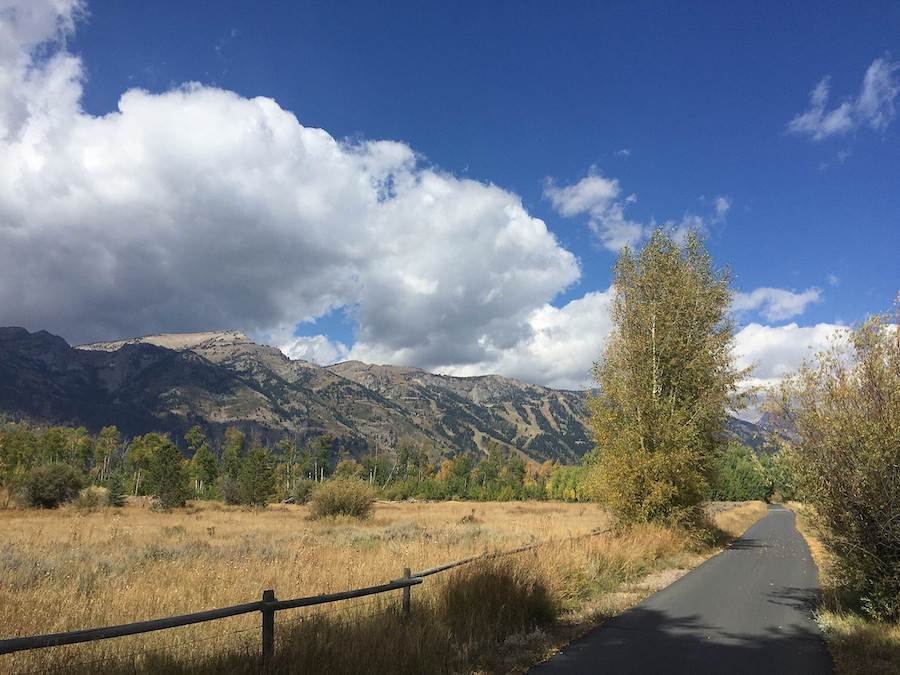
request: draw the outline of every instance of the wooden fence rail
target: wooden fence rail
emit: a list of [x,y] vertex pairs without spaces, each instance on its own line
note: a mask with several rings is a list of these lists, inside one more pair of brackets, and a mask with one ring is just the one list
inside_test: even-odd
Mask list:
[[262,651],[264,659],[270,657],[274,646],[274,613],[281,610],[322,604],[404,589],[423,583],[421,578],[409,577],[376,586],[329,594],[277,601],[272,590],[264,591],[262,600],[233,606],[164,618],[106,627],[0,640],[0,655],[26,650],[88,642],[149,632],[216,620],[259,611],[262,615]]
[[[0,640],[0,655],[21,651],[88,642],[167,629],[257,612],[261,612],[261,652],[264,660],[271,658],[274,653],[274,619],[277,611],[329,603],[399,590],[403,590],[401,606],[404,615],[410,615],[410,587],[423,583],[425,577],[477,561],[488,560],[536,549],[549,543],[563,543],[546,541],[492,553],[486,552],[478,555],[429,568],[414,574],[408,568],[404,568],[402,577],[384,584],[340,592],[278,601],[273,590],[264,590],[261,600],[232,606],[176,616],[105,627]],[[594,530],[586,534],[561,541],[573,541],[606,533],[610,530]]]

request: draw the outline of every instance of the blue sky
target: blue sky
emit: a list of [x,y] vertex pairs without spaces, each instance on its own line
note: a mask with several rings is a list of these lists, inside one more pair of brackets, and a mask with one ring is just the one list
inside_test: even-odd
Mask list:
[[[544,328],[550,336],[561,319],[551,311],[607,291],[620,228],[643,234],[654,222],[702,229],[716,260],[734,271],[741,325],[775,330],[794,323],[801,333],[778,333],[777,342],[820,344],[804,329],[859,320],[871,312],[888,311],[900,284],[900,124],[893,117],[900,72],[900,6],[896,3],[702,3],[692,8],[672,3],[389,3],[93,2],[83,7],[54,48],[79,61],[79,123],[117,113],[123,93],[136,88],[161,96],[190,82],[236,93],[242,100],[262,96],[295,115],[304,129],[321,128],[344,147],[374,140],[398,141],[418,156],[416,172],[427,169],[497,187],[519,198],[527,215],[542,220],[563,249],[578,259],[574,276],[553,250],[554,279],[534,290],[535,306],[518,303],[500,327],[490,318],[465,335],[442,335],[442,324],[392,342],[379,337],[378,311],[368,308],[365,292],[323,287],[296,310],[296,334],[310,339],[291,344],[283,330],[291,315],[280,310],[268,318],[232,307],[204,318],[155,299],[139,310],[108,289],[91,285],[78,299],[88,307],[107,301],[131,313],[127,322],[99,316],[88,326],[55,326],[73,340],[121,337],[115,331],[223,328],[223,320],[317,361],[356,356],[466,373],[495,369],[550,384],[574,384],[585,357],[565,371],[524,367],[540,348],[534,344],[517,356],[508,351]],[[396,318],[406,326],[430,311],[446,314],[460,309],[419,303],[413,316]],[[772,378],[797,359],[779,354],[761,379]],[[242,278],[279,279],[278,271],[262,273],[263,257]],[[338,267],[368,289],[379,284],[361,271]],[[25,324],[44,315],[24,310],[9,317]],[[203,296],[211,306],[226,302],[208,289]],[[199,197],[187,210],[206,223],[201,209]],[[766,360],[770,343],[747,350]],[[486,339],[494,350],[488,357],[474,346]],[[282,303],[282,299],[254,298],[250,304]],[[440,347],[470,340],[473,349]],[[21,38],[22,50],[33,49],[34,38]],[[122,256],[122,249],[105,245],[107,255]]]

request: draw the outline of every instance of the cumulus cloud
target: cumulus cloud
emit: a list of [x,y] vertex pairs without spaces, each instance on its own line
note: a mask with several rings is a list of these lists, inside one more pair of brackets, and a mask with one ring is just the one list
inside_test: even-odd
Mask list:
[[[609,331],[610,290],[591,292],[556,308],[551,300],[580,278],[579,264],[540,220],[528,214],[517,195],[493,185],[458,178],[427,165],[409,146],[391,140],[346,142],[304,124],[268,97],[251,98],[199,84],[188,84],[157,95],[134,89],[122,94],[116,110],[97,118],[81,111],[83,65],[64,45],[83,8],[79,1],[0,1],[0,290],[0,324],[50,329],[75,343],[152,333],[236,328],[279,345],[289,356],[324,363],[351,358],[420,366],[460,374],[495,372],[560,387],[582,387]],[[547,186],[548,199],[563,213],[588,216],[600,239],[611,248],[640,241],[648,229],[624,215],[633,198],[622,194],[618,181],[593,174],[571,187]],[[295,337],[294,328],[340,307],[359,324],[355,342],[349,346],[322,335]],[[789,339],[747,354],[761,353],[765,363],[791,363],[796,342]],[[728,211],[723,197],[711,217]]]
[[900,92],[900,62],[894,62],[885,56],[874,60],[866,70],[859,95],[829,110],[830,78],[825,76],[810,93],[810,105],[806,111],[794,117],[788,124],[788,132],[810,137],[815,142],[829,137],[842,135],[864,126],[882,132],[892,121],[896,113],[895,100]]
[[342,356],[348,348],[323,339],[291,337],[295,326],[345,306],[359,325],[356,350],[388,355],[391,361],[428,367],[477,363],[533,339],[532,316],[581,276],[577,259],[556,240],[543,221],[528,214],[517,195],[493,185],[457,178],[425,164],[408,145],[391,141],[342,142],[321,129],[306,126],[268,97],[245,98],[235,93],[193,83],[159,94],[133,89],[122,94],[117,110],[96,118],[81,111],[82,61],[68,52],[59,37],[72,29],[80,4],[5,1],[0,19],[0,157],[0,323],[48,329],[76,342],[160,332],[238,328],[257,336],[277,335],[288,353],[325,362]]
[[822,323],[810,326],[803,326],[793,323],[782,326],[769,326],[753,323],[742,328],[736,335],[733,352],[737,367],[742,368],[754,367],[747,385],[766,386],[774,385],[795,369],[806,359],[810,358],[829,345],[829,341],[835,338],[845,327],[838,324]]
[[[600,356],[612,326],[609,315],[614,288],[601,292],[592,292],[559,308],[547,305],[533,312],[528,321],[532,332],[530,337],[512,349],[492,351],[484,361],[463,366],[444,366],[439,371],[449,374],[468,375],[498,372],[527,381],[543,383],[555,387],[577,389],[592,386],[590,367]],[[845,327],[838,324],[823,323],[805,326],[795,323],[779,326],[772,326],[753,322],[743,327],[735,334],[733,352],[736,368],[752,368],[741,388],[774,385],[800,365],[802,361],[828,346],[828,341]],[[366,359],[369,355],[354,350],[350,357]],[[757,417],[759,410],[749,410],[749,417]]]
[[768,321],[781,321],[803,314],[808,306],[821,300],[821,290],[813,287],[801,292],[796,292],[778,288],[762,287],[748,293],[740,292],[735,294],[732,305],[732,310],[736,312],[756,311]]
[[279,347],[283,353],[292,359],[299,359],[312,362],[321,365],[328,365],[348,359],[349,349],[345,344],[338,341],[333,341],[323,334],[314,336],[295,336],[278,341]]
[[568,217],[586,213],[593,215],[601,215],[621,193],[618,180],[611,180],[592,173],[571,186],[559,187],[550,179],[545,188],[545,195],[560,214]]
[[590,292],[560,308],[547,304],[535,310],[528,318],[530,333],[528,338],[512,349],[492,351],[483,362],[460,367],[448,366],[440,368],[441,372],[462,376],[498,372],[530,382],[537,382],[560,388],[577,389],[591,386],[590,370],[592,363],[600,357],[605,340],[612,326],[609,313],[613,290]]
[[588,214],[590,227],[605,248],[616,252],[626,246],[635,247],[646,234],[646,229],[642,224],[628,219],[624,213],[626,205],[635,201],[636,197],[632,195],[622,198],[619,180],[604,178],[592,169],[588,176],[569,186],[558,187],[552,179],[548,179],[544,193],[559,214],[566,217]]

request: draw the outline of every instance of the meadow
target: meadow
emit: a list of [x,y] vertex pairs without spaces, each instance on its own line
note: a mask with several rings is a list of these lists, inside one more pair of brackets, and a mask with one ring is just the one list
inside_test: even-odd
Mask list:
[[[413,589],[412,618],[404,622],[396,610],[400,593],[278,613],[276,620],[278,656],[272,670],[326,669],[357,673],[386,668],[395,672],[506,672],[524,668],[569,639],[670,582],[716,551],[726,536],[736,536],[766,512],[761,502],[712,506],[709,511],[720,531],[720,539],[703,541],[682,531],[647,525],[569,542],[563,540],[613,525],[608,514],[598,505],[549,502],[378,502],[370,519],[329,518],[310,521],[305,505],[277,505],[255,510],[202,501],[167,513],[150,510],[149,503],[133,499],[123,508],[0,511],[0,633],[3,637],[71,630],[156,618],[256,600],[269,587],[282,599],[364,587],[400,577],[404,566],[414,570],[481,553],[547,540],[561,543],[432,577]],[[184,672],[258,669],[259,615],[252,615],[102,642],[0,656],[0,671]]]

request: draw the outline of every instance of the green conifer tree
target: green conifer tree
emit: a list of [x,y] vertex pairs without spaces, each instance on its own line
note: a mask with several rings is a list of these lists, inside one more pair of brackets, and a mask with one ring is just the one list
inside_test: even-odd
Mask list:
[[274,467],[268,452],[260,447],[255,447],[249,451],[241,464],[238,478],[240,501],[245,504],[260,506],[264,506],[275,489]]

